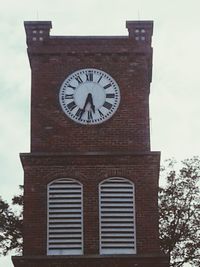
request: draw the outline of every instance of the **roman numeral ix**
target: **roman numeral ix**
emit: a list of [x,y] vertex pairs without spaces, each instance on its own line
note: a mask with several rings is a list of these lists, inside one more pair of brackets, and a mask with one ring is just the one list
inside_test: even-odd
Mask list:
[[65,99],[73,99],[73,94],[65,94]]

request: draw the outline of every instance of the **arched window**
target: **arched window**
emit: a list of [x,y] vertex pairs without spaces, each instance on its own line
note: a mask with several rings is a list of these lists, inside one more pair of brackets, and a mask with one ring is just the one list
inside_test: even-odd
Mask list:
[[100,254],[136,254],[135,217],[135,211],[134,188],[134,184],[128,180],[123,178],[118,177],[115,177],[104,180],[99,186],[99,205],[100,233]]
[[83,255],[83,213],[82,202],[82,185],[77,181],[73,179],[65,178],[55,180],[48,185],[48,199],[47,238],[47,255]]

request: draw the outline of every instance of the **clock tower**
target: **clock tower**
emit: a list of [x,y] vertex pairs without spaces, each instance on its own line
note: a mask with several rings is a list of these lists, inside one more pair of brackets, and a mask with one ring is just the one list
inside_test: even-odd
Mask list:
[[122,267],[145,267],[149,266],[162,267],[169,266],[168,258],[161,254],[159,246],[157,197],[160,157],[160,153],[151,151],[150,146],[149,113],[149,97],[152,72],[152,53],[151,40],[153,29],[153,21],[127,21],[128,36],[50,36],[50,30],[52,26],[50,21],[25,21],[25,27],[31,72],[31,146],[30,153],[21,153],[20,156],[24,171],[24,239],[23,256],[16,256],[12,258],[15,267],[59,267],[70,266],[91,267],[95,266]]

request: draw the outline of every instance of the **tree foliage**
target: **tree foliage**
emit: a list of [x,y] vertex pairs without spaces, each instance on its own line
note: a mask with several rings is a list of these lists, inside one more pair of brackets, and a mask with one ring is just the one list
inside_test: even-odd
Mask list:
[[167,166],[163,167],[161,172],[166,180],[166,185],[159,190],[159,199],[160,231],[161,247],[164,252],[170,255],[170,266],[177,267],[183,266],[185,263],[189,263],[193,266],[200,266],[200,193],[199,189],[200,167],[200,159],[197,157],[193,157],[195,158],[184,160],[178,170],[174,160],[167,160]]
[[[12,200],[12,208],[10,207],[8,203],[4,201],[0,197],[0,255],[6,255],[9,251],[13,250],[17,252],[17,253],[21,252],[22,248],[22,228],[23,220],[22,213],[23,201],[23,197],[21,193],[20,195],[14,196]],[[19,187],[22,189],[22,186]]]

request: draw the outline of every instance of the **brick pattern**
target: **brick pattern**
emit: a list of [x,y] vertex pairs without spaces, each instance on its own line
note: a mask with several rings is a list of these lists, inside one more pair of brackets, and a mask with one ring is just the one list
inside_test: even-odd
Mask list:
[[[35,57],[32,61],[32,92],[31,141],[31,148],[32,152],[55,152],[78,151],[124,151],[128,150],[141,151],[146,151],[150,149],[149,130],[149,113],[148,102],[149,93],[147,71],[143,69],[146,64],[144,56],[137,57],[128,55],[104,55],[100,54],[99,56],[94,55],[90,56],[83,55],[78,57],[74,55],[61,56],[56,62],[49,57],[44,59],[40,56],[37,60]],[[95,68],[103,70],[111,75],[117,82],[121,90],[121,101],[118,109],[112,118],[102,124],[91,126],[85,126],[78,124],[71,120],[65,115],[60,106],[58,96],[60,87],[65,78],[74,71],[80,69],[89,67]]]
[[[147,153],[147,154],[123,156],[123,161],[120,155],[116,156],[84,156],[80,157],[66,156],[56,156],[22,155],[22,157],[25,173],[25,197],[24,224],[24,255],[46,255],[46,235],[47,201],[47,184],[55,179],[62,178],[73,178],[79,181],[83,184],[84,214],[84,254],[99,254],[99,212],[98,207],[99,203],[98,196],[98,186],[100,182],[107,178],[116,176],[126,178],[130,180],[135,184],[136,200],[136,227],[137,253],[154,253],[159,252],[157,202],[158,173],[159,171],[159,153]],[[105,164],[107,158],[110,160]]]
[[[38,152],[97,151],[150,151],[149,116],[149,95],[151,76],[151,67],[152,49],[149,43],[144,43],[140,44],[131,38],[125,37],[93,37],[87,38],[81,37],[77,38],[67,37],[49,37],[43,42],[29,41],[34,34],[27,30],[28,46],[28,51],[32,72],[32,91],[31,114],[31,152]],[[59,90],[66,77],[75,71],[84,68],[94,68],[102,70],[111,75],[119,85],[121,93],[121,101],[118,110],[111,119],[99,125],[87,126],[80,125],[74,122],[67,117],[62,110],[59,103]],[[40,34],[40,28],[33,30]]]
[[[25,22],[28,52],[32,72],[31,93],[31,153],[21,154],[21,159],[24,170],[24,244],[23,257],[13,257],[14,267],[54,267],[73,266],[88,267],[92,266],[141,267],[153,266],[158,267],[165,267],[169,266],[167,257],[160,255],[158,232],[158,220],[157,197],[160,156],[160,152],[150,152],[149,109],[149,96],[152,68],[152,56],[151,39],[153,26],[152,22],[129,22],[127,24],[129,37],[77,37],[49,36],[51,22]],[[80,125],[69,119],[60,108],[58,97],[60,87],[65,78],[73,72],[83,68],[95,68],[105,71],[115,79],[121,89],[121,101],[118,109],[111,119],[99,125],[87,126]],[[109,177],[121,177],[126,178],[133,182],[135,186],[136,226],[136,237],[137,255],[124,256],[99,256],[99,213],[98,184]],[[46,256],[47,250],[47,184],[58,178],[75,178],[83,184],[84,217],[84,256],[71,256]]]

